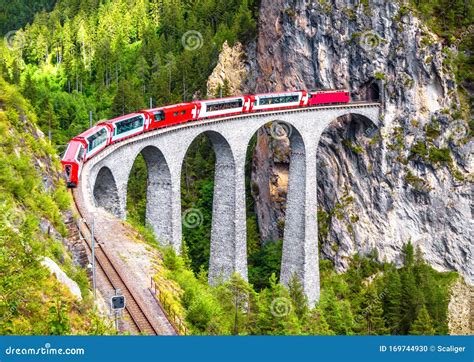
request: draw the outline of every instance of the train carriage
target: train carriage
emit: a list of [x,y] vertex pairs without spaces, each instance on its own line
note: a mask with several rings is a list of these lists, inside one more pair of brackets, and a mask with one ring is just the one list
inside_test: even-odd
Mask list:
[[109,120],[101,122],[98,125],[106,126],[109,130],[109,143],[112,144],[120,141],[137,135],[143,132],[146,128],[149,122],[148,115],[142,112],[138,112],[122,116]]
[[280,109],[302,107],[307,106],[308,102],[308,93],[305,91],[298,91],[296,92],[284,92],[274,93],[258,94],[253,97],[253,101],[251,111],[263,111],[276,110]]
[[78,183],[78,179],[81,172],[85,153],[85,148],[82,142],[75,140],[71,140],[68,144],[67,148],[61,161],[66,177],[67,188],[76,187]]
[[83,163],[105,148],[109,143],[109,138],[110,132],[107,126],[103,125],[97,125],[75,137],[69,142],[61,162],[66,175],[66,180],[68,187],[76,187],[82,168]]
[[90,159],[109,145],[151,130],[172,126],[192,121],[220,117],[229,117],[237,114],[322,105],[329,104],[341,104],[350,102],[350,93],[346,90],[307,91],[302,90],[289,92],[277,92],[264,94],[235,96],[231,97],[190,102],[144,110],[102,122],[72,139],[69,143],[62,161],[63,166],[66,176],[68,188],[77,186],[83,163]]
[[211,118],[224,116],[228,116],[241,113],[250,111],[250,107],[251,105],[249,96],[241,96],[237,97],[231,97],[216,99],[207,100],[194,102],[194,103],[199,104],[199,114],[198,118],[201,119]]
[[110,130],[106,125],[97,125],[82,133],[74,138],[72,139],[82,143],[86,150],[85,152],[84,161],[89,159],[102,150],[109,144]]
[[147,110],[143,112],[148,114],[150,118],[150,122],[147,130],[166,127],[198,119],[199,108],[198,104],[192,103],[181,103],[181,104],[166,106]]
[[308,105],[311,106],[315,106],[325,104],[329,104],[348,103],[350,100],[350,95],[349,91],[345,90],[328,90],[324,91],[318,91],[310,92],[310,95]]

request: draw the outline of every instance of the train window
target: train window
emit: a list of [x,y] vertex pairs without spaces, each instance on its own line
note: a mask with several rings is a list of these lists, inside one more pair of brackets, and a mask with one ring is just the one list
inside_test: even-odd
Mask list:
[[260,105],[268,105],[275,104],[288,103],[295,102],[299,101],[299,96],[297,95],[289,95],[285,96],[272,96],[264,97],[260,98]]
[[217,111],[235,108],[241,108],[243,104],[242,99],[237,99],[239,100],[234,100],[219,102],[206,104],[208,112]]
[[173,116],[177,117],[175,116],[178,116],[179,112],[175,112],[174,111]]
[[156,122],[163,121],[165,119],[165,115],[163,111],[158,111],[158,112],[154,114],[154,121]]
[[185,115],[186,113],[186,111],[184,110],[180,112],[182,113],[180,114]]
[[105,128],[102,128],[102,129],[87,138],[88,142],[88,151],[90,151],[99,146],[105,143],[107,138],[107,133]]
[[138,116],[118,122],[115,125],[115,135],[121,134],[141,127],[143,126],[143,117],[141,116]]
[[298,102],[300,96],[296,95],[290,95],[288,96],[277,96],[261,97],[260,100],[260,106],[274,104],[287,103]]
[[82,162],[84,154],[84,147],[81,145],[79,149],[78,156],[77,155],[77,160],[78,162]]

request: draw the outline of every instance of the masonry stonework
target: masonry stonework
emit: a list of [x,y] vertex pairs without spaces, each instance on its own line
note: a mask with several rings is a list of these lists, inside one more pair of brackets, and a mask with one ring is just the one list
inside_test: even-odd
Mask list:
[[351,105],[310,108],[242,115],[227,119],[220,119],[192,122],[166,129],[156,130],[110,146],[84,165],[79,186],[89,208],[102,207],[121,218],[126,218],[126,196],[128,179],[135,159],[141,152],[148,166],[147,198],[147,221],[152,227],[160,243],[170,245],[179,253],[181,246],[182,229],[181,212],[181,170],[186,152],[195,138],[204,133],[209,137],[216,153],[216,164],[209,273],[209,282],[213,284],[226,279],[235,272],[247,279],[245,180],[245,158],[250,139],[265,124],[276,121],[288,125],[291,151],[288,198],[284,234],[280,282],[287,285],[293,273],[300,278],[311,305],[319,300],[319,262],[318,258],[316,154],[320,136],[328,125],[338,117],[349,114],[357,114],[370,120],[375,126],[379,126],[379,104],[352,104]]

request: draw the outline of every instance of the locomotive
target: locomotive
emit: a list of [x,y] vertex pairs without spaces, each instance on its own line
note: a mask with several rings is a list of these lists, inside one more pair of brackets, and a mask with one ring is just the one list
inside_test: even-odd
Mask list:
[[183,123],[215,118],[229,117],[245,113],[264,112],[304,107],[312,107],[324,105],[348,103],[351,99],[348,90],[302,91],[298,91],[236,96],[217,99],[211,99],[178,104],[143,110],[101,122],[75,137],[69,142],[63,157],[61,161],[69,189],[77,186],[83,164],[110,145],[152,130],[177,125]]

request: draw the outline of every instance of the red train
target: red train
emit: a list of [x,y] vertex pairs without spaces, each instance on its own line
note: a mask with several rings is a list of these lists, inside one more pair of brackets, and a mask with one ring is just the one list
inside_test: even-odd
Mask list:
[[85,162],[103,150],[107,146],[152,130],[175,125],[187,122],[220,117],[227,117],[244,113],[263,112],[286,109],[318,106],[328,104],[335,104],[348,103],[350,99],[349,92],[344,90],[312,91],[299,91],[236,96],[218,99],[212,99],[179,104],[144,110],[105,121],[99,123],[90,129],[73,138],[68,144],[66,151],[61,161],[66,175],[68,187],[76,187],[78,182],[82,167]]

